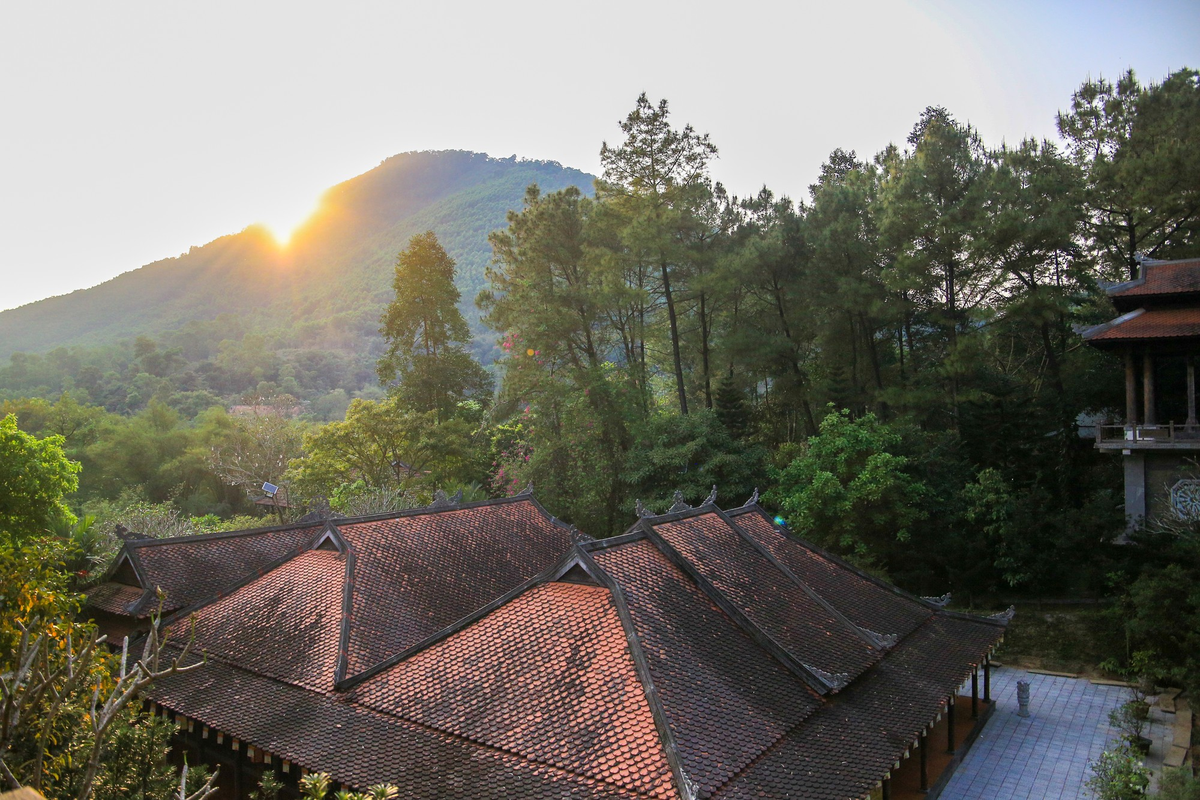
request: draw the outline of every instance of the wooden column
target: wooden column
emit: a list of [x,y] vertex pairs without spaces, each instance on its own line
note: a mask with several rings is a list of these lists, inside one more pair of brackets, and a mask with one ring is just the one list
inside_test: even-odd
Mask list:
[[978,701],[979,697],[978,672],[978,667],[972,668],[972,694],[971,713],[972,719],[978,719]]
[[919,763],[920,767],[920,791],[927,791],[929,787],[928,778],[928,758],[927,733],[923,731],[920,737],[920,759]]
[[1187,396],[1188,412],[1187,425],[1189,429],[1197,426],[1196,398],[1195,375],[1195,357],[1189,354],[1187,357],[1187,365],[1186,369],[1187,379]]
[[891,795],[890,778],[885,778],[882,783],[882,800],[891,800]]
[[1155,402],[1154,363],[1153,357],[1146,352],[1143,356],[1143,389],[1144,395],[1143,400],[1145,425],[1156,425],[1155,410]]
[[984,690],[983,699],[985,703],[991,703],[990,692],[990,655],[984,660]]
[[1136,371],[1135,359],[1132,349],[1125,351],[1126,404],[1125,425],[1134,426],[1138,423],[1137,402]]
[[955,751],[955,698],[952,694],[948,700],[947,709],[947,718],[948,722],[947,733],[947,753],[952,755]]

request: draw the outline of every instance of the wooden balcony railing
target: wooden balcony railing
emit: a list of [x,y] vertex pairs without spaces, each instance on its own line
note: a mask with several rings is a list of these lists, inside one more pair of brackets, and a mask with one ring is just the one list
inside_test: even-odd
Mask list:
[[1191,445],[1200,446],[1200,425],[1189,425],[1170,422],[1165,424],[1147,425],[1143,424],[1125,425],[1096,425],[1096,445],[1111,447],[1137,445],[1150,446]]

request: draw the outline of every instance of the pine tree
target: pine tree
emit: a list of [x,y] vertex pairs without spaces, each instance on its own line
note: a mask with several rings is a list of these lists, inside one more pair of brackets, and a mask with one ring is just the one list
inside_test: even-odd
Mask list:
[[398,255],[393,284],[396,296],[383,314],[381,331],[387,343],[387,350],[377,363],[377,372],[383,384],[399,381],[393,389],[406,406],[416,411],[433,411],[441,419],[452,414],[458,403],[465,399],[491,400],[492,379],[464,348],[470,338],[469,328],[457,306],[460,294],[454,283],[455,263],[440,244],[432,230],[412,237],[407,248]]

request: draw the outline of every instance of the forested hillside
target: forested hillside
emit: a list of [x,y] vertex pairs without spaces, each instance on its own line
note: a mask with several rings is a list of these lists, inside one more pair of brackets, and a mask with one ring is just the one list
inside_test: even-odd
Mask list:
[[[525,188],[533,182],[551,191],[574,185],[590,192],[593,177],[551,162],[498,159],[475,153],[447,151],[408,153],[391,157],[372,170],[332,188],[323,196],[318,211],[282,249],[265,229],[252,227],[122,275],[98,286],[0,313],[0,359],[17,352],[44,353],[59,348],[110,345],[142,335],[157,339],[188,326],[207,323],[226,313],[238,318],[230,332],[253,331],[267,336],[271,349],[359,352],[377,347],[379,315],[388,298],[392,267],[396,254],[412,234],[432,228],[457,262],[468,320],[478,319],[471,300],[483,285],[483,273],[490,256],[487,233],[503,225],[506,211],[519,207]],[[0,390],[36,388],[0,379]],[[195,329],[180,340],[195,344]]]

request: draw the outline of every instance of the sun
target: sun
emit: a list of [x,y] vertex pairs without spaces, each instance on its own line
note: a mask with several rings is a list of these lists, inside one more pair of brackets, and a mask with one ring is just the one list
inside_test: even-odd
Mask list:
[[268,230],[281,247],[285,247],[290,243],[293,236],[317,211],[318,204],[312,201],[289,204],[282,204],[263,219],[260,224]]

